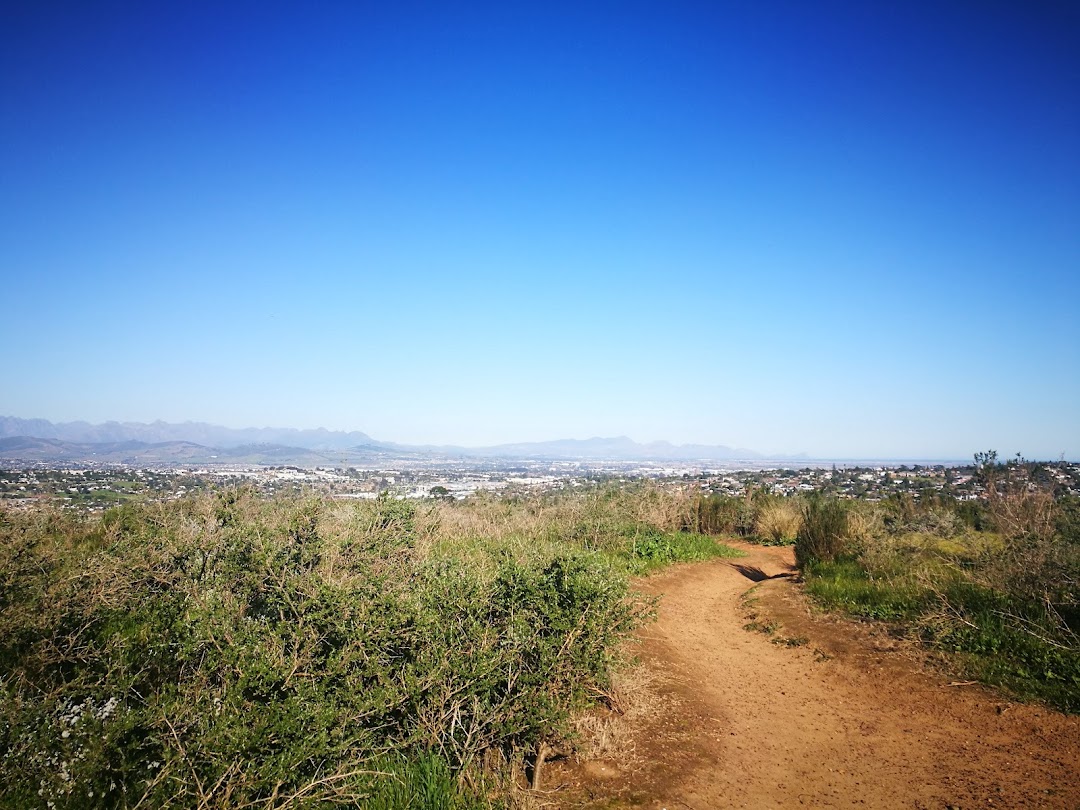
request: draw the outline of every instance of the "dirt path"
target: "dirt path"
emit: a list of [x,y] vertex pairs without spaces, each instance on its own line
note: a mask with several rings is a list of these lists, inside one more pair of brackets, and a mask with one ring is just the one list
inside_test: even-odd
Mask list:
[[[859,624],[810,616],[801,594],[787,577],[792,571],[791,550],[746,546],[744,558],[676,567],[642,582],[643,590],[663,595],[658,622],[648,629],[641,648],[652,711],[628,715],[622,748],[630,753],[617,759],[554,763],[545,781],[545,798],[562,807],[766,808],[770,807],[971,808],[1080,808],[1080,720],[1034,706],[1014,705],[998,693],[927,672],[901,642]],[[777,624],[772,634],[743,629],[752,619],[765,628]]]

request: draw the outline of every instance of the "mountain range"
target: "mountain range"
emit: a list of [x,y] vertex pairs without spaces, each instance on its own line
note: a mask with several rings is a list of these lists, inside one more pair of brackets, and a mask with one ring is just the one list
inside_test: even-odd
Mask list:
[[377,458],[567,459],[629,461],[723,461],[761,459],[758,452],[719,445],[677,445],[662,441],[641,444],[626,437],[577,439],[505,444],[476,448],[434,445],[412,445],[378,441],[360,431],[301,430],[288,428],[231,428],[199,422],[169,423],[107,422],[99,425],[82,422],[54,423],[44,420],[0,416],[0,458],[45,461],[72,461],[91,460],[120,463],[240,463],[312,466],[360,462]]

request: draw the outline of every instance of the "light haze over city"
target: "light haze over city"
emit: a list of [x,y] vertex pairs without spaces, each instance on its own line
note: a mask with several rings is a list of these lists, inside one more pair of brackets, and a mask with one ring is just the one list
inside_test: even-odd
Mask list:
[[624,3],[24,4],[6,9],[0,29],[0,258],[3,296],[0,414],[57,421],[168,421],[362,431],[386,441],[467,445],[620,435],[832,458],[966,458],[986,448],[1035,458],[1080,457],[1080,11],[1075,3]]

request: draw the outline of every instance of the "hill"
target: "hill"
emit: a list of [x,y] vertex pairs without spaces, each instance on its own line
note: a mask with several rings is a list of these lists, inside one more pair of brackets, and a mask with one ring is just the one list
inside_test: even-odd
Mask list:
[[574,439],[504,444],[473,448],[444,445],[414,445],[379,441],[360,431],[301,430],[289,428],[231,428],[199,422],[171,423],[108,422],[96,425],[85,422],[52,423],[46,420],[0,417],[0,458],[48,461],[91,460],[121,463],[145,462],[298,464],[312,466],[346,463],[382,458],[542,459],[624,461],[722,461],[763,459],[756,451],[719,445],[677,445],[662,441],[640,444],[627,437]]

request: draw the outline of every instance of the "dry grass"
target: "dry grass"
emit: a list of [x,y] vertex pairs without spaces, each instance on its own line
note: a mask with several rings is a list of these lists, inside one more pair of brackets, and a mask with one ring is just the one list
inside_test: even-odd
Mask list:
[[445,540],[472,540],[483,538],[504,537],[508,535],[537,535],[553,519],[555,510],[537,499],[519,506],[490,497],[476,496],[463,503],[451,502],[437,502],[417,516],[417,523],[428,528],[430,532]]
[[859,547],[866,547],[879,538],[884,534],[883,518],[880,510],[874,505],[856,501],[851,504],[848,511],[848,530],[851,540]]
[[694,524],[695,497],[697,493],[690,487],[674,491],[661,489],[657,487],[651,487],[629,500],[634,509],[632,513],[638,522],[650,524],[665,532],[673,532],[680,531]]
[[693,524],[694,497],[690,489],[675,491],[665,490],[652,484],[630,489],[605,488],[562,495],[540,494],[511,502],[491,496],[477,495],[463,502],[439,502],[417,513],[416,523],[418,533],[428,532],[440,542],[449,543],[482,539],[510,540],[527,538],[531,541],[572,541],[591,549],[608,550],[636,528],[650,527],[661,532],[679,532]]
[[657,687],[659,674],[645,665],[637,665],[619,672],[613,677],[612,690],[606,697],[607,707],[594,709],[575,718],[572,725],[575,753],[582,760],[606,760],[618,762],[620,768],[633,769],[641,764],[632,730],[644,727],[670,710],[673,699],[662,695]]
[[755,520],[755,532],[758,536],[778,543],[794,540],[802,525],[802,516],[797,502],[790,499],[778,499],[769,501],[759,510]]

